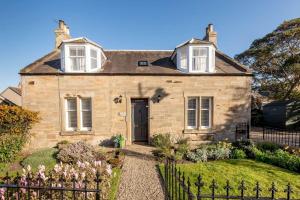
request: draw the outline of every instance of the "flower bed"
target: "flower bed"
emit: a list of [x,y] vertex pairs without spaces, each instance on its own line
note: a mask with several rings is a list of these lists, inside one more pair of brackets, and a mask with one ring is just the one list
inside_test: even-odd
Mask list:
[[[95,189],[97,186],[97,181],[95,181],[98,173],[101,192],[101,199],[107,199],[116,194],[116,185],[118,185],[120,174],[120,167],[122,166],[124,158],[123,154],[117,151],[109,151],[111,152],[100,151],[89,145],[83,142],[71,143],[65,141],[59,143],[56,148],[43,149],[28,156],[21,162],[24,168],[19,174],[22,175],[10,178],[10,183],[16,183],[17,181],[20,186],[26,186],[30,183],[30,187],[43,186],[83,189]],[[34,199],[37,195],[41,195],[41,191],[30,190],[30,194]],[[95,192],[88,192],[88,198],[93,199],[95,198]],[[43,190],[43,197],[49,197],[49,190]],[[69,196],[73,194],[71,191],[64,191],[64,195]],[[20,189],[21,195],[29,192],[25,189]],[[53,198],[62,193],[53,191]],[[84,192],[77,192],[75,196],[82,197],[79,195],[84,195]],[[5,193],[5,188],[0,191],[0,196]],[[4,181],[5,177],[2,177],[0,181]],[[17,193],[11,193],[13,195],[17,195]]]

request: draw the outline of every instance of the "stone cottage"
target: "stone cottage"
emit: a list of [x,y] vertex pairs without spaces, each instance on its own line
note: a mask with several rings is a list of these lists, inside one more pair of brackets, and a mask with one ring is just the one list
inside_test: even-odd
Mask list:
[[126,144],[130,145],[134,142],[148,142],[153,134],[160,133],[169,133],[179,136],[188,137],[191,143],[196,143],[227,138],[234,139],[236,123],[249,122],[250,116],[251,71],[217,49],[217,34],[214,30],[212,24],[208,25],[204,39],[193,38],[176,46],[173,50],[109,50],[85,37],[71,38],[68,27],[61,19],[55,33],[55,47],[53,51],[23,68],[20,72],[21,77],[22,107],[39,112],[42,119],[32,130],[31,148],[38,148],[52,146],[62,140],[74,141],[83,140],[93,144],[99,144],[104,143],[116,134],[123,134],[126,138]]

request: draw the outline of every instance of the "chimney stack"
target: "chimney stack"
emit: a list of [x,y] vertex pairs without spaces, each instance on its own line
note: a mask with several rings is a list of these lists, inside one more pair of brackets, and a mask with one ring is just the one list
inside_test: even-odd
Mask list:
[[63,20],[59,20],[58,28],[54,31],[55,33],[55,49],[57,49],[59,45],[60,45],[63,40],[69,39],[71,38],[70,35],[69,27],[67,26]]
[[217,32],[215,32],[213,28],[213,24],[209,24],[206,29],[206,35],[204,39],[215,44],[216,47],[217,45]]

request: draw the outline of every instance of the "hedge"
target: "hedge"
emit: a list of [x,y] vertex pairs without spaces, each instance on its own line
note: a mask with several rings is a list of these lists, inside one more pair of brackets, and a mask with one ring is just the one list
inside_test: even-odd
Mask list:
[[33,124],[39,121],[38,113],[27,110],[17,106],[0,105],[0,162],[9,162],[15,159],[16,154],[20,152],[30,137],[29,132],[30,128],[31,130]]

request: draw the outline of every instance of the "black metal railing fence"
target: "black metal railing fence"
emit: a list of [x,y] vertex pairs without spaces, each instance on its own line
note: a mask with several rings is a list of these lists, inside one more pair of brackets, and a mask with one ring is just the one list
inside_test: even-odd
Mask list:
[[[283,192],[285,193],[286,197],[284,198],[276,198],[276,194],[279,190],[276,186],[274,182],[270,183],[270,186],[268,190],[270,196],[262,196],[262,189],[261,184],[257,181],[254,188],[247,187],[244,180],[241,181],[238,187],[239,195],[232,195],[231,192],[234,189],[231,185],[229,180],[226,181],[226,185],[222,187],[218,185],[216,181],[213,179],[209,186],[210,190],[210,193],[204,193],[203,191],[204,183],[201,175],[198,176],[196,182],[192,183],[189,176],[182,172],[175,162],[168,159],[164,164],[164,172],[162,174],[164,182],[165,200],[200,200],[205,199],[207,200],[224,199],[230,200],[228,199],[252,200],[257,199],[264,200],[299,200],[300,197],[294,198],[292,199],[293,189],[289,182]],[[245,193],[246,189],[252,191],[253,195],[247,196]],[[196,193],[192,193],[192,184],[194,184],[197,189]],[[216,192],[217,189],[222,189],[223,193],[221,194]]]
[[90,181],[86,178],[82,181],[79,182],[73,174],[71,181],[67,181],[62,174],[59,179],[54,179],[51,173],[49,175],[47,179],[44,178],[39,175],[37,178],[33,178],[31,174],[26,175],[25,177],[18,174],[14,177],[6,174],[6,176],[0,179],[0,200],[22,200],[37,199],[41,200],[48,199],[53,200],[51,199],[63,200],[67,199],[80,200],[90,200],[92,199],[101,200],[101,191],[100,187],[101,181],[100,173],[97,172],[93,181]]
[[273,142],[282,145],[284,145],[296,147],[300,147],[300,131],[298,130],[286,129],[282,129],[270,127],[263,126],[262,136],[262,140],[267,141]]

